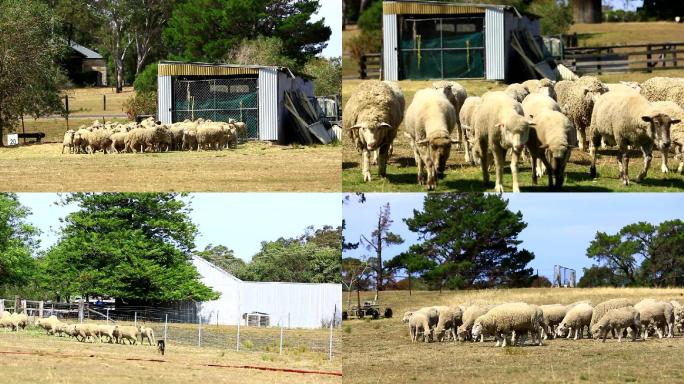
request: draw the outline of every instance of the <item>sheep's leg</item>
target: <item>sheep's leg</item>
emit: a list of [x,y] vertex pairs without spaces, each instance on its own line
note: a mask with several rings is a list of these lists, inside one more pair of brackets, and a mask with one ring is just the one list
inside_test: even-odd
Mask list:
[[575,340],[577,336],[577,330],[575,328],[571,327],[570,327],[567,334],[566,339],[570,339],[572,336],[574,330],[575,333]]
[[474,160],[471,153],[472,149],[471,150],[471,145],[469,140],[466,140],[464,146],[465,151],[464,155],[464,159],[466,163],[473,165],[474,164]]
[[371,181],[370,166],[370,153],[367,149],[363,149],[362,158],[362,173],[364,182],[368,182]]
[[505,150],[502,148],[491,148],[494,155],[495,170],[496,172],[495,189],[494,187],[495,192],[502,193],[504,192],[503,183],[503,171],[505,159]]
[[483,178],[483,182],[485,186],[486,187],[489,183],[489,171],[487,151],[488,151],[488,144],[485,142],[481,141],[479,142],[481,149],[481,151],[483,155],[480,160],[481,169],[482,169]]
[[[512,181],[512,188],[513,192],[520,192],[520,190],[518,182],[518,164],[520,159],[521,153],[518,151],[513,150],[512,153],[511,163]],[[502,171],[503,173],[503,168]]]
[[577,128],[577,132],[579,140],[579,149],[582,151],[586,151],[588,144],[587,139],[585,133],[585,129],[582,125],[576,124]]
[[538,180],[538,176],[536,171],[537,165],[537,158],[536,153],[532,153],[531,156],[532,177],[532,181],[533,185],[537,185]]
[[620,177],[624,185],[627,186],[630,184],[629,177],[628,165],[629,159],[627,150],[626,146],[621,146],[616,157],[619,167]]
[[382,178],[386,177],[386,171],[388,159],[388,153],[389,147],[388,145],[384,145],[378,149],[378,162],[379,174]]
[[661,151],[662,153],[661,173],[669,173],[668,162],[669,147],[668,147]]
[[419,185],[424,185],[425,183],[425,179],[423,175],[423,168],[424,168],[421,156],[420,155],[416,146],[415,145],[413,146],[414,156],[417,168],[417,181]]
[[541,164],[545,167],[547,171],[548,185],[550,190],[554,190],[556,189],[554,185],[554,177],[556,174],[556,170],[557,162],[553,158],[554,163],[553,165],[550,163],[546,156],[546,154],[541,154],[540,156],[540,160]]
[[623,331],[622,329],[618,329],[618,342],[621,342],[621,340],[623,336]]
[[[652,160],[652,146],[642,146],[642,151],[644,159],[644,166],[642,170],[639,174],[636,181],[641,182],[646,176]],[[666,156],[664,152],[663,157],[665,162],[666,160]]]
[[374,150],[376,151],[373,151],[372,165],[377,165],[378,163],[378,150]]

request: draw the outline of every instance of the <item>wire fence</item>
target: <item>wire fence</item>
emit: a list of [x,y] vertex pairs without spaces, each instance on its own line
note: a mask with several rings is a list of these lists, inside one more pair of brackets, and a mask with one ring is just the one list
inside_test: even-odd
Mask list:
[[[290,351],[301,352],[314,352],[326,354],[330,360],[341,353],[341,334],[339,322],[331,322],[327,327],[315,329],[289,328],[286,323],[265,327],[245,325],[256,322],[248,322],[246,316],[241,324],[231,325],[203,322],[202,317],[190,309],[180,309],[172,311],[167,308],[143,307],[129,307],[118,309],[112,305],[94,305],[90,303],[56,303],[15,299],[0,299],[0,313],[4,311],[26,313],[32,325],[39,318],[44,318],[54,315],[62,322],[71,323],[97,323],[123,326],[130,325],[152,327],[156,340],[164,339],[167,347],[175,345],[202,347],[250,352],[272,352],[281,353]],[[193,317],[197,318],[196,322],[182,321]]]

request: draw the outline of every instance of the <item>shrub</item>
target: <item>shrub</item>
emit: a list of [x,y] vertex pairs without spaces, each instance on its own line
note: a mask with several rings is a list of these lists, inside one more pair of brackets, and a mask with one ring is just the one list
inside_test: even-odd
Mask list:
[[365,10],[363,12],[358,19],[357,24],[358,27],[365,31],[382,30],[382,1],[377,1],[373,3]]
[[129,119],[132,120],[139,115],[153,115],[156,113],[157,103],[157,92],[138,92],[133,96],[129,97],[123,104],[124,109]]
[[378,30],[369,31],[363,30],[361,33],[351,38],[347,42],[347,49],[350,53],[351,57],[358,61],[363,53],[376,53],[381,52],[382,46],[382,31]]
[[158,63],[152,63],[145,67],[144,70],[137,75],[133,84],[134,88],[137,92],[157,92]]

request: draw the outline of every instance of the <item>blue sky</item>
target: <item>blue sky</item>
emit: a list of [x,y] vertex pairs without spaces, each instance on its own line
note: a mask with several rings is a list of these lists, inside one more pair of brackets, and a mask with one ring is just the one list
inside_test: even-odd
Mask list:
[[[519,239],[523,241],[521,246],[535,253],[536,257],[529,266],[539,270],[539,274],[552,278],[554,264],[576,269],[578,280],[582,273],[582,268],[591,266],[592,262],[585,254],[586,248],[598,230],[613,234],[625,225],[640,221],[656,223],[675,218],[684,219],[684,194],[646,193],[619,193],[597,194],[580,193],[534,194],[507,194],[503,197],[509,200],[509,209],[522,212],[524,221],[529,225],[521,233]],[[345,240],[349,242],[357,242],[361,234],[368,234],[372,231],[380,206],[390,201],[392,217],[394,221],[392,229],[406,240],[404,244],[385,249],[383,253],[388,259],[405,250],[417,240],[417,236],[409,230],[401,219],[412,216],[414,209],[421,210],[424,194],[420,193],[385,194],[384,193],[366,194],[366,204],[357,203],[355,197],[351,196],[351,202],[343,207],[343,214],[346,221]],[[345,252],[344,257],[358,257],[368,255],[368,251],[360,246],[357,250]]]
[[637,7],[641,7],[643,4],[643,0],[627,0],[629,1],[621,0],[603,0],[603,5],[611,5],[615,9],[636,10]]
[[342,0],[321,0],[321,6],[317,14],[313,15],[312,20],[315,21],[325,18],[325,24],[332,29],[332,34],[327,47],[322,53],[323,56],[328,57],[338,57],[342,55]]
[[[198,226],[199,234],[195,242],[198,249],[203,249],[208,244],[223,244],[235,251],[236,256],[248,261],[259,250],[261,241],[268,241],[283,237],[292,237],[302,234],[307,226],[312,225],[319,228],[326,224],[336,227],[341,225],[340,194],[330,193],[226,193],[217,194],[202,193],[190,195],[192,211],[190,215],[193,222]],[[58,194],[40,193],[18,193],[20,202],[31,209],[33,214],[27,219],[41,230],[41,249],[46,249],[57,241],[57,231],[60,226],[59,219],[76,210],[75,206],[63,207],[53,205],[58,199]]]

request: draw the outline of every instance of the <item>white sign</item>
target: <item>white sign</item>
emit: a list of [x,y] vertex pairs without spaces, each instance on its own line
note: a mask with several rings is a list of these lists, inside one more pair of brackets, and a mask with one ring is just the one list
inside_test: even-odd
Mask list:
[[10,146],[19,145],[18,134],[14,133],[9,133],[11,134],[7,134],[7,142],[8,146]]

